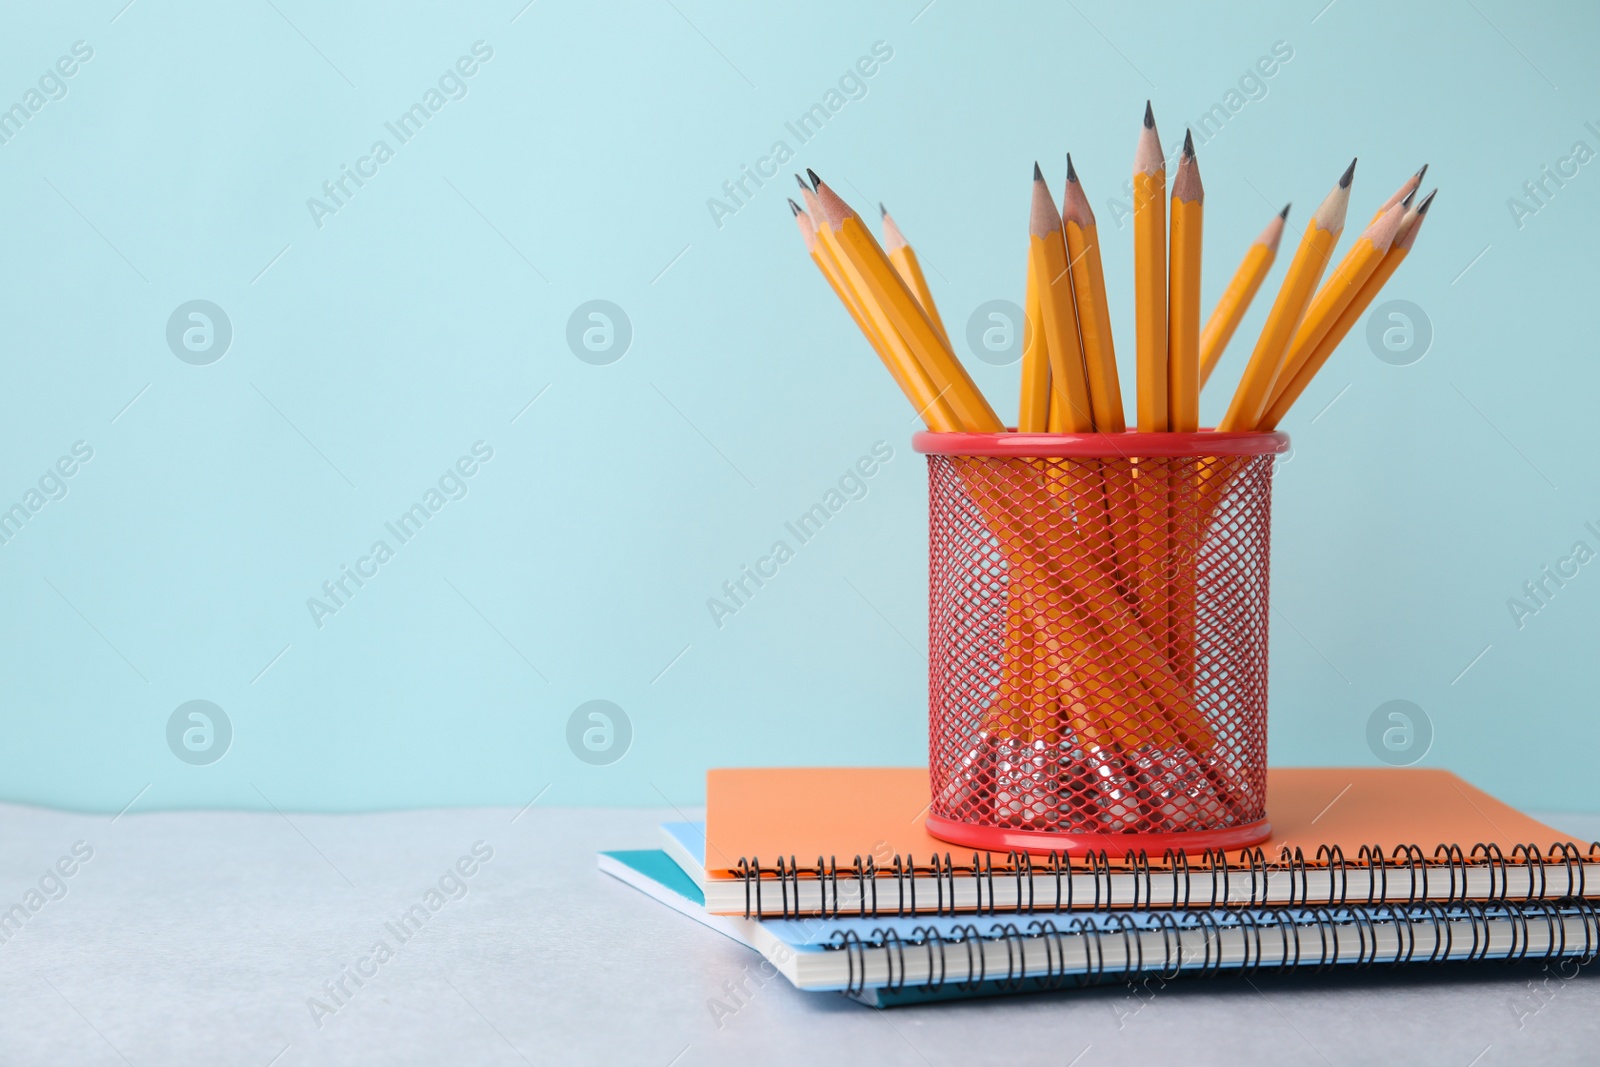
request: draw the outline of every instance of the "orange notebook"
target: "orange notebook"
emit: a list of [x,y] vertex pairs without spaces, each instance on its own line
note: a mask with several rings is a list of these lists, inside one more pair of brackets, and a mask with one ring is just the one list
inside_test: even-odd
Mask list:
[[930,795],[927,772],[921,768],[764,768],[708,771],[704,887],[708,912],[751,916],[1075,909],[1367,904],[1600,897],[1600,844],[1580,844],[1443,770],[1311,768],[1269,770],[1268,812],[1275,836],[1260,848],[1225,855],[1105,856],[1085,860],[963,851],[928,834],[923,825]]

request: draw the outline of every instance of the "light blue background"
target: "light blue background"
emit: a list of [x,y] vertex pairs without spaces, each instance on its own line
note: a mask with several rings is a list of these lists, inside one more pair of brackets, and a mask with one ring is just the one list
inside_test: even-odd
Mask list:
[[[1386,294],[1424,308],[1436,335],[1421,363],[1389,366],[1354,333],[1287,422],[1296,446],[1276,485],[1271,756],[1277,763],[1373,764],[1365,724],[1384,700],[1415,700],[1436,731],[1423,765],[1448,767],[1524,806],[1592,809],[1600,564],[1590,564],[1519,631],[1505,602],[1598,522],[1594,316],[1600,163],[1590,163],[1519,229],[1506,202],[1600,126],[1595,13],[1585,5],[1230,4],[1219,10],[957,4],[716,5],[700,0],[607,5],[551,0],[441,5],[216,4],[110,0],[76,10],[8,11],[0,41],[0,105],[10,104],[79,39],[95,55],[0,151],[0,313],[5,318],[0,501],[8,507],[80,439],[95,455],[1,552],[0,798],[99,810],[201,806],[343,810],[459,803],[620,803],[697,803],[709,765],[909,763],[925,758],[925,473],[909,447],[910,411],[801,252],[785,202],[790,166],[718,227],[706,202],[759,157],[877,41],[894,55],[797,155],[863,208],[883,198],[920,251],[953,333],[984,300],[1020,299],[1029,167],[1037,157],[1057,186],[1070,148],[1100,217],[1130,393],[1130,240],[1109,218],[1148,95],[1170,143],[1281,40],[1294,55],[1200,152],[1207,196],[1206,304],[1274,209],[1293,199],[1295,230],[1355,153],[1354,227],[1420,162],[1443,189],[1419,245]],[[895,457],[740,613],[715,627],[705,603],[880,439]],[[495,456],[337,615],[315,626],[306,603],[480,439]],[[494,57],[320,229],[305,202],[350,164],[480,39]],[[192,698],[224,707],[235,733],[225,759],[199,768],[176,760],[164,740],[168,715]],[[233,322],[232,349],[209,367],[180,362],[164,341],[168,315],[192,298],[216,301]],[[567,316],[597,297],[625,308],[635,339],[620,363],[592,367],[566,347]],[[596,697],[624,707],[635,736],[619,763],[590,767],[566,747],[567,716]],[[1268,300],[1246,322],[1203,405],[1217,418]],[[1017,369],[968,361],[998,409],[1014,411]]]

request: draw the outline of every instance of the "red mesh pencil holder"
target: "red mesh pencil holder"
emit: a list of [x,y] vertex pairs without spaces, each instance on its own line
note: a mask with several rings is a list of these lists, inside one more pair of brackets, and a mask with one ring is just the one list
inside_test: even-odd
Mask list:
[[939,838],[974,849],[1065,853],[1237,849],[1270,836],[1265,807],[1270,498],[1273,457],[1289,448],[1284,433],[1119,434],[918,433],[912,441],[929,465],[930,645],[929,737],[932,796],[926,827]]

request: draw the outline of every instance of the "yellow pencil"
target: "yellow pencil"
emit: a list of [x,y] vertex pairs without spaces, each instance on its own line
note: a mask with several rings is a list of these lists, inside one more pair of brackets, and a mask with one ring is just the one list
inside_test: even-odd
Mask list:
[[863,306],[849,279],[829,250],[819,239],[811,216],[790,199],[790,205],[809,253],[894,380],[931,430],[948,433],[959,428],[946,403],[921,367],[882,316]]
[[1407,209],[1398,201],[1365,230],[1356,240],[1313,300],[1291,343],[1274,387],[1273,396],[1277,395],[1279,386],[1293,380],[1328,331],[1358,294],[1368,279],[1378,268],[1392,244]]
[[1290,207],[1286,205],[1267,225],[1249,248],[1206,323],[1200,337],[1200,387],[1204,388],[1238,326],[1274,262]]
[[1021,365],[1021,386],[1019,396],[1018,432],[1045,432],[1059,429],[1050,425],[1049,414],[1052,400],[1050,382],[1049,350],[1044,328],[1038,291],[1031,266],[1026,272],[1024,312],[1024,349]]
[[815,191],[829,229],[818,228],[819,236],[861,280],[863,301],[881,308],[940,392],[944,394],[961,428],[970,432],[1002,432],[1005,428],[950,348],[942,341],[930,320],[854,210],[819,179]]
[[1408,208],[1425,175],[1429,164],[1425,164],[1409,178],[1380,206],[1369,223],[1375,222],[1394,206],[1403,202]]
[[883,229],[883,248],[901,278],[911,290],[946,346],[950,346],[949,338],[922,270],[918,258],[884,205],[879,203]]
[[1326,268],[1344,224],[1355,166],[1354,159],[1336,186],[1311,217],[1228,410],[1218,429],[1227,433],[1254,430],[1273,388],[1282,360]]
[[1051,391],[1060,395],[1064,404],[1068,432],[1090,432],[1095,428],[1084,365],[1060,216],[1036,162],[1034,170],[1029,226],[1029,269],[1039,299],[1050,363]]
[[1066,404],[1060,392],[1050,388],[1047,419],[1047,430],[1051,433],[1067,433],[1067,421]]
[[[1096,220],[1069,153],[1062,207],[1063,230],[1073,286],[1095,429],[1103,433],[1122,433],[1126,426]],[[1107,527],[1102,546],[1103,562],[1118,588],[1133,598],[1137,591],[1130,588],[1129,569],[1134,566],[1133,545],[1122,545],[1116,516],[1134,513],[1128,482],[1116,463],[1100,463],[1099,474],[1106,505],[1102,514]]]
[[1407,255],[1413,246],[1435,194],[1436,189],[1405,215],[1389,249],[1378,266],[1303,363],[1292,380],[1283,383],[1259,421],[1261,431],[1275,430],[1285,415],[1351,328],[1365,312],[1383,286]]
[[[1148,100],[1135,155],[1133,183],[1133,226],[1135,282],[1136,426],[1140,432],[1162,432],[1170,430],[1168,402],[1167,205],[1165,163],[1150,104]],[[1170,589],[1165,577],[1169,569],[1169,480],[1161,460],[1135,458],[1132,473],[1136,526],[1123,537],[1132,541],[1128,577],[1136,596],[1139,616],[1165,657]]]
[[1143,432],[1167,431],[1167,352],[1166,185],[1165,164],[1150,104],[1148,100],[1136,153],[1133,183],[1137,399],[1137,429]]
[[1187,130],[1183,150],[1172,187],[1170,214],[1170,241],[1168,295],[1168,430],[1191,434],[1199,429],[1199,364],[1200,296],[1204,194],[1191,135]]
[[1064,236],[1072,281],[1095,427],[1102,433],[1119,433],[1125,430],[1124,412],[1095,216],[1079,181],[1071,157],[1068,153],[1066,185],[1061,212]]

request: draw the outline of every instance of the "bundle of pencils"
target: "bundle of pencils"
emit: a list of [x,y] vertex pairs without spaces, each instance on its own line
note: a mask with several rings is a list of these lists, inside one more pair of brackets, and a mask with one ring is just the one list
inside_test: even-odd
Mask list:
[[[1070,156],[1059,208],[1035,163],[1029,212],[1020,397],[1015,433],[1104,435],[1112,459],[1022,465],[951,457],[1007,568],[1007,597],[1001,675],[985,714],[1002,769],[994,803],[1018,825],[1044,829],[1070,823],[1110,831],[1191,829],[1197,806],[1180,800],[1201,790],[1207,807],[1244,813],[1251,799],[1237,795],[1237,776],[1210,757],[1217,739],[1195,689],[1196,560],[1239,465],[1207,451],[1206,435],[1273,431],[1410,250],[1434,197],[1416,198],[1424,166],[1383,204],[1343,258],[1332,262],[1351,193],[1354,161],[1310,218],[1223,420],[1213,432],[1199,426],[1199,396],[1273,264],[1289,208],[1267,222],[1202,327],[1200,286],[1205,196],[1192,138],[1186,136],[1171,186],[1152,111],[1147,103],[1133,172],[1135,430],[1196,435],[1191,461],[1157,462],[1116,444],[1127,430],[1095,216]],[[915,252],[885,208],[881,246],[855,211],[810,170],[810,183],[797,177],[805,206],[789,201],[808,252],[930,431],[1002,434],[1009,431],[957,359]],[[1069,773],[1047,754],[1067,749],[1079,773],[1113,785],[1083,792],[1070,818],[1040,799],[1041,781]],[[1059,515],[1068,537],[1043,536],[1023,515]],[[1007,773],[1027,787],[1006,786]]]

